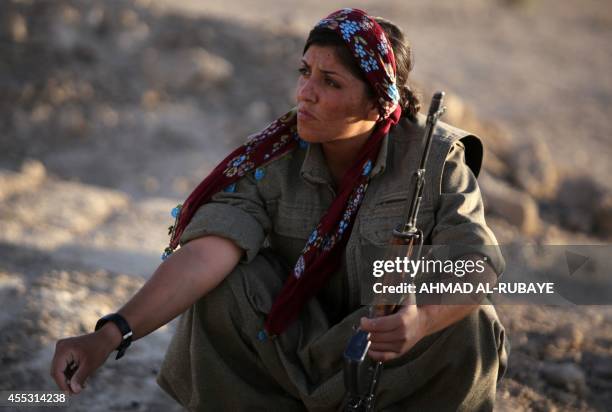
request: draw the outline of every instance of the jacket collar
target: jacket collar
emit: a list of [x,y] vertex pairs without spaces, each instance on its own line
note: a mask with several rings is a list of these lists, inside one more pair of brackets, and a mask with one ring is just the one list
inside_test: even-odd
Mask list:
[[[325,159],[322,149],[321,143],[309,143],[306,152],[305,157],[300,172],[303,179],[309,182],[317,184],[328,184],[333,185],[333,180]],[[389,134],[387,134],[382,140],[381,146],[379,152],[372,168],[371,175],[372,178],[384,171],[387,159]]]

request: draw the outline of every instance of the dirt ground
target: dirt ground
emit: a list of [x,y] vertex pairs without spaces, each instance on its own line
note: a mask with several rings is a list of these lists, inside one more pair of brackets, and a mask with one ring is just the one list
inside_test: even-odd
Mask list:
[[[171,223],[169,212],[227,151],[291,106],[297,65],[306,32],[318,19],[344,4],[333,1],[281,2],[267,0],[224,3],[190,0],[35,1],[11,0],[0,3],[0,303],[0,390],[54,390],[48,371],[56,339],[90,331],[98,317],[120,307],[152,273],[167,242],[166,229]],[[434,89],[447,90],[449,110],[444,120],[479,133],[486,143],[485,172],[481,179],[490,224],[501,244],[609,244],[612,233],[611,131],[608,118],[612,99],[611,50],[612,8],[606,1],[499,0],[425,1],[406,2],[381,0],[374,5],[358,0],[351,4],[392,20],[404,29],[414,48],[416,59],[413,81],[427,99]],[[612,306],[524,306],[497,306],[512,345],[508,372],[498,387],[498,411],[606,411],[612,404]],[[156,386],[154,379],[173,331],[172,323],[135,343],[120,363],[110,359],[90,381],[87,391],[72,400],[71,411],[123,410],[152,411],[181,409]],[[513,199],[522,199],[533,208],[519,208]]]

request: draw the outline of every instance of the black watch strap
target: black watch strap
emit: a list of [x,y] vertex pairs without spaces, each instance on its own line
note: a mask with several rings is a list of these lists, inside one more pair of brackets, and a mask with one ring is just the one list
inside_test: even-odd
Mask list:
[[130,346],[132,339],[133,333],[128,323],[124,317],[117,313],[113,313],[100,318],[97,322],[95,327],[95,331],[99,330],[103,326],[109,321],[114,323],[118,328],[122,336],[122,340],[120,344],[116,349],[118,352],[116,358],[117,360],[121,358],[125,353],[126,349]]

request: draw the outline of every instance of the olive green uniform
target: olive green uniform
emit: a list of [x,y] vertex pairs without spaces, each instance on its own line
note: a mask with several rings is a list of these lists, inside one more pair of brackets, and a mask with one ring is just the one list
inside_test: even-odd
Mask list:
[[[181,244],[205,235],[218,235],[231,239],[246,251],[243,260],[220,285],[193,305],[181,318],[158,377],[159,385],[189,410],[331,411],[339,409],[345,394],[342,375],[342,353],[354,327],[367,310],[361,304],[361,280],[371,275],[371,266],[366,256],[368,247],[384,245],[389,239],[393,227],[401,222],[411,188],[412,176],[422,153],[424,117],[419,115],[418,123],[402,118],[386,137],[371,172],[371,180],[345,249],[341,268],[302,310],[297,321],[276,339],[259,340],[258,336],[273,302],[312,231],[335,197],[335,188],[319,143],[302,147],[262,167],[257,180],[252,173],[238,181],[235,192],[221,192],[199,209],[181,238]],[[484,305],[463,320],[422,340],[405,355],[386,364],[378,389],[376,410],[492,410],[496,381],[505,368],[506,358],[504,332],[493,307]],[[476,180],[482,158],[482,148],[478,137],[439,122],[434,134],[425,177],[426,181],[418,221],[428,244],[463,245],[462,251],[482,253],[498,274],[503,272],[505,263],[497,246],[497,241],[485,222],[481,195]]]

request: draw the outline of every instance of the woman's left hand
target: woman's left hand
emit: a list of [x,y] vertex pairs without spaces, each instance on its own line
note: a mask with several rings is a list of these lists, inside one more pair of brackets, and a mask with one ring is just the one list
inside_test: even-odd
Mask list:
[[420,340],[427,335],[427,320],[428,314],[425,309],[413,304],[403,306],[397,313],[391,315],[375,318],[361,318],[360,328],[363,330],[371,333],[370,337],[371,345],[368,353],[371,358],[378,361],[388,361],[401,356],[407,352]]

